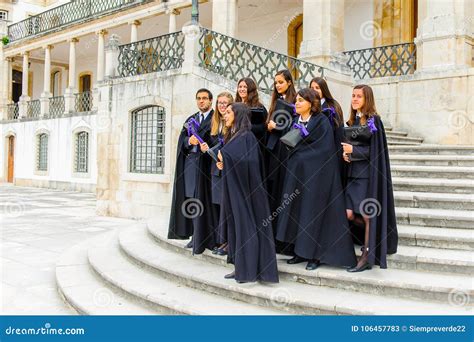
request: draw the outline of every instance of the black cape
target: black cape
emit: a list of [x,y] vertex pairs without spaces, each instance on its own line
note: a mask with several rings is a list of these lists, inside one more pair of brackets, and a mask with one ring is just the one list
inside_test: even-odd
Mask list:
[[[199,148],[199,168],[196,193],[196,198],[186,202],[184,176],[185,159],[189,152],[184,143],[189,139],[186,129],[183,127],[178,139],[176,165],[172,201],[172,206],[170,216],[168,236],[169,239],[188,239],[193,235],[193,253],[198,254],[202,253],[206,248],[211,249],[215,247],[216,243],[216,232],[218,221],[218,213],[212,204],[211,191],[211,168],[212,158],[206,153],[202,153]],[[213,111],[211,111],[199,128],[198,133],[202,139],[210,145],[210,125]],[[187,118],[186,122],[192,117],[198,118],[196,114]]]
[[[339,170],[343,187],[345,187],[347,183],[347,178],[345,177],[346,173],[346,164],[343,159],[343,148],[341,144],[343,142],[345,142],[344,133],[344,126],[343,122],[338,128],[335,123],[336,118],[332,118],[334,119],[330,122],[333,130],[335,145],[336,151],[337,149]],[[325,101],[322,106],[322,112],[329,120],[330,112],[324,109],[330,109],[329,104]]]
[[367,199],[375,199],[380,205],[379,215],[371,215],[370,221],[369,242],[369,263],[378,265],[382,268],[387,268],[386,254],[396,254],[398,243],[398,235],[396,221],[394,200],[389,158],[387,142],[383,124],[379,116],[374,116],[374,123],[377,129],[372,135],[370,145],[370,157],[369,188],[367,194]]
[[273,235],[271,223],[268,219],[270,215],[270,211],[262,177],[262,166],[261,155],[258,142],[251,131],[242,131],[225,144],[222,151],[224,167],[222,174],[222,188],[223,194],[221,204],[220,223],[227,233],[228,247],[228,262],[235,265],[235,277],[236,281],[253,282],[257,281],[272,282],[279,282]]
[[309,133],[290,153],[286,166],[287,171],[285,177],[280,208],[282,208],[277,220],[277,240],[294,244],[294,254],[307,259],[318,259],[322,263],[337,266],[353,266],[357,263],[349,226],[346,216],[344,195],[338,168],[337,152],[335,147],[333,131],[328,119],[322,114],[314,114],[307,126]]

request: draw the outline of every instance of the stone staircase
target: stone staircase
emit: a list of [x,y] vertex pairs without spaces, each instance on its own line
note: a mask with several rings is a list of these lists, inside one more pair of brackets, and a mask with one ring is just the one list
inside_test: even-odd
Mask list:
[[354,274],[324,265],[314,271],[305,271],[304,264],[288,266],[283,256],[277,255],[280,274],[280,284],[240,284],[222,277],[233,269],[224,258],[207,252],[195,257],[184,246],[187,241],[167,240],[167,207],[155,218],[120,231],[111,232],[82,243],[67,251],[60,257],[56,270],[58,289],[63,298],[81,314],[138,315],[161,314],[223,315],[340,314],[371,315],[469,315],[473,313],[474,234],[474,163],[473,146],[434,146],[421,144],[422,139],[408,137],[406,133],[387,129],[391,159],[399,234],[399,249],[397,254],[388,257],[389,269],[383,270],[376,267],[370,271]]

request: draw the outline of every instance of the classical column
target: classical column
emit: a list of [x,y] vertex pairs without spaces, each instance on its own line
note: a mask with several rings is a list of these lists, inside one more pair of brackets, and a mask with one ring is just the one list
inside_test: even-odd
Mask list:
[[105,79],[117,76],[118,59],[119,53],[120,37],[115,34],[111,34],[106,48],[105,49],[106,62],[105,63]]
[[237,0],[213,0],[212,5],[212,30],[232,37],[236,37],[237,29],[238,15]]
[[76,82],[76,44],[80,41],[76,38],[69,39],[69,78],[68,87],[67,87],[64,95],[65,101],[65,111],[66,113],[75,111],[75,104]]
[[181,12],[177,9],[173,9],[172,11],[169,11],[169,33],[173,33],[176,32],[177,28],[175,27],[177,26],[176,22],[176,18],[180,13]]
[[474,40],[471,35],[472,27],[473,7],[470,0],[447,1],[431,0],[427,0],[419,3],[419,25],[415,41],[417,48],[417,72],[430,71],[439,71],[449,69],[466,69],[471,67],[472,61],[472,45]]
[[137,42],[138,40],[138,26],[142,25],[140,24],[142,23],[138,20],[134,20],[134,21],[129,23],[131,26],[131,43]]
[[344,47],[344,0],[303,0],[303,40],[301,44],[299,58],[303,58],[311,62],[324,66],[328,64],[333,54],[343,51]]
[[105,66],[105,36],[108,32],[105,30],[99,30],[101,31],[97,32],[98,38],[97,69],[97,81],[99,82],[104,80]]
[[23,55],[22,78],[22,95],[20,96],[19,105],[19,118],[23,118],[27,117],[27,105],[28,101],[30,101],[30,98],[28,94],[29,72],[29,52],[25,52],[21,55]]
[[50,45],[44,47],[45,54],[44,67],[44,80],[43,91],[41,95],[40,101],[41,105],[41,116],[46,116],[49,112],[49,98],[52,96],[51,91],[51,51],[54,47]]

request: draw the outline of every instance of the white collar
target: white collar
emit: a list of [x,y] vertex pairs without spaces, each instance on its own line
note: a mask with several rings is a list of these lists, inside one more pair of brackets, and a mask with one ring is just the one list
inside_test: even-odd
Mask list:
[[321,101],[321,105],[322,105],[326,102],[325,98],[322,98]]

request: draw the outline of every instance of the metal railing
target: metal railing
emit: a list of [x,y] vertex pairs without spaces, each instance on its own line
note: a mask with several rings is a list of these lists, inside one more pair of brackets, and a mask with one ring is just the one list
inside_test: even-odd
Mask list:
[[32,100],[27,102],[27,118],[39,118],[41,113],[41,105],[40,100]]
[[75,96],[75,111],[78,112],[88,112],[92,111],[93,103],[93,95],[91,91],[84,91],[86,92],[76,93]]
[[55,118],[63,116],[63,115],[65,111],[65,101],[64,96],[58,96],[54,97],[49,98],[49,118]]
[[118,74],[122,77],[138,75],[167,70],[180,68],[184,60],[184,35],[180,32],[176,32],[149,39],[119,46],[119,55]]
[[356,79],[372,78],[379,77],[405,75],[414,73],[416,64],[416,45],[413,43],[400,44],[370,48],[366,49],[349,51],[343,52],[348,58],[347,66],[352,70],[353,76]]
[[7,119],[10,120],[15,120],[19,118],[19,105],[18,103],[14,103],[12,104],[8,104],[7,107]]
[[232,80],[236,81],[243,77],[250,77],[255,80],[259,89],[266,93],[271,93],[273,89],[274,77],[275,72],[282,69],[288,69],[292,73],[298,88],[307,87],[312,78],[318,76],[324,76],[324,67],[315,64],[270,50],[203,28],[202,27],[199,39],[200,45],[199,58],[200,66]]
[[151,2],[154,0],[76,0],[51,9],[8,26],[8,34],[11,43],[27,37],[31,37],[42,33],[46,33],[71,24],[79,23],[93,20],[105,15],[109,14],[139,5]]

